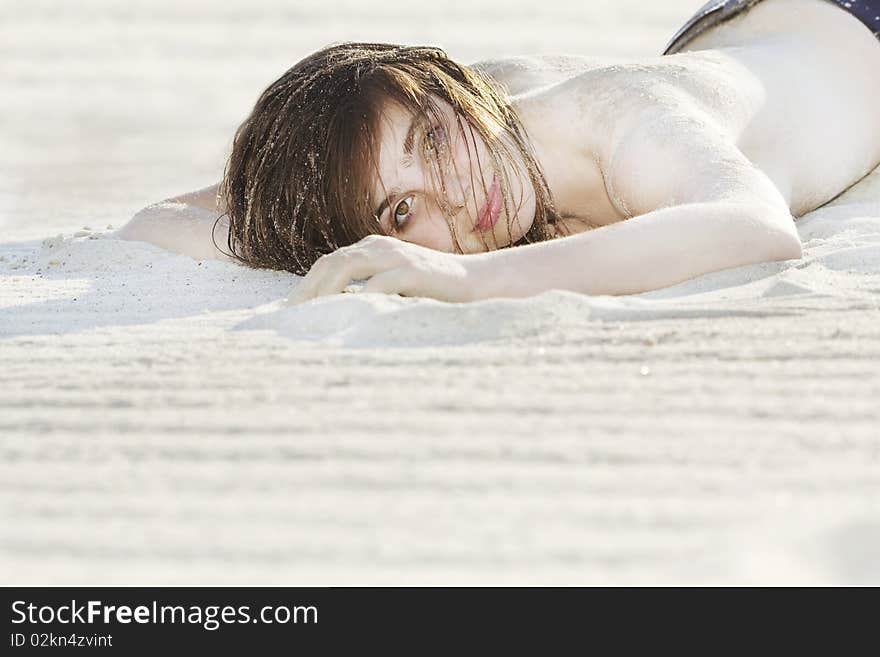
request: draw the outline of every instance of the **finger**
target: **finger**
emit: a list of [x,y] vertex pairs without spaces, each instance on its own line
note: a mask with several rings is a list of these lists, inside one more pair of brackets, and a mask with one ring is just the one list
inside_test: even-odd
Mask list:
[[338,271],[328,274],[312,292],[313,298],[332,295],[342,293],[352,280],[358,277],[352,274],[348,271]]
[[360,290],[359,293],[406,294],[408,278],[403,268],[396,268],[373,275]]
[[341,293],[353,280],[371,279],[400,265],[398,259],[387,253],[364,249],[353,249],[340,258],[332,270],[328,269],[326,274],[315,285],[313,291],[314,297]]
[[305,275],[298,278],[298,280],[294,288],[288,296],[288,303],[293,304],[301,303],[314,298],[314,289],[324,274],[327,263],[327,256],[322,256],[315,261]]
[[340,249],[317,260],[289,298],[290,303],[299,303],[322,296],[340,293],[354,280],[366,279],[395,267],[399,267],[401,263],[400,254],[390,247],[395,246],[388,238],[373,235],[365,238],[356,245]]
[[345,265],[346,259],[339,256],[345,255],[338,251],[337,252],[320,257],[300,280],[287,299],[290,304],[298,304],[332,292],[328,291],[334,287],[334,278],[346,276]]

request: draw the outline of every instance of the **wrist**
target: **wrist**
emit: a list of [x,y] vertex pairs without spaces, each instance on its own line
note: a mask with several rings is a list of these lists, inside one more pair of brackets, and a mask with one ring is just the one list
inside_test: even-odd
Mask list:
[[517,269],[511,266],[508,250],[501,250],[484,253],[460,255],[467,271],[468,291],[468,301],[476,301],[490,298],[507,297],[520,297],[528,294],[518,277]]

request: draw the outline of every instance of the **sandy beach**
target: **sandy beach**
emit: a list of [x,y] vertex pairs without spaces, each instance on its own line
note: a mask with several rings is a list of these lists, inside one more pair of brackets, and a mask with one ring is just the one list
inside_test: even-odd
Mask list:
[[142,2],[14,0],[0,4],[0,144],[0,584],[880,584],[880,169],[830,203],[798,220],[804,258],[725,270],[655,292],[615,298],[551,291],[529,299],[450,304],[424,299],[346,293],[294,307],[285,303],[296,276],[172,254],[145,243],[119,240],[114,232],[144,205],[219,181],[234,130],[265,86],[301,57],[331,41],[368,40],[437,44],[464,62],[502,55],[558,52],[627,57],[656,55],[701,1],[642,3],[635,0],[528,3],[522,1],[388,2],[369,8],[357,2]]

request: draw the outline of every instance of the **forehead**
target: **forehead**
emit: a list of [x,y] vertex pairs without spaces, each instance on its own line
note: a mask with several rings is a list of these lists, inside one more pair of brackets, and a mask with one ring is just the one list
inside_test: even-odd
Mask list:
[[[409,159],[404,157],[404,146],[407,135],[414,121],[416,128],[423,127],[435,118],[447,125],[454,119],[455,113],[450,103],[432,94],[431,99],[435,108],[433,112],[429,110],[415,111],[395,101],[388,101],[383,107],[379,115],[376,128],[376,139],[379,149],[379,162],[380,172],[392,172],[401,166],[409,163]],[[419,136],[417,131],[415,137]]]
[[396,169],[403,156],[405,138],[414,119],[418,118],[411,110],[396,102],[388,102],[383,108],[378,119],[376,136],[379,149],[379,164],[380,172],[385,172]]

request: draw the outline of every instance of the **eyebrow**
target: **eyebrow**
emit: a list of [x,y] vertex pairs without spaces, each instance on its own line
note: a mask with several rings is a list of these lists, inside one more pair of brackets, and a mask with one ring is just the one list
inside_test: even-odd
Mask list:
[[[406,134],[404,141],[404,155],[408,156],[412,154],[415,138],[415,133],[418,128],[426,122],[425,116],[415,116],[412,120]],[[401,190],[395,187],[388,191],[386,198],[381,201],[375,212],[375,216],[381,223],[381,217],[390,204],[390,199],[399,194]]]

